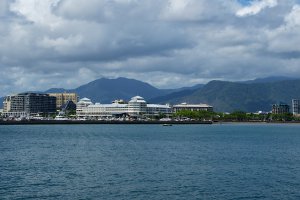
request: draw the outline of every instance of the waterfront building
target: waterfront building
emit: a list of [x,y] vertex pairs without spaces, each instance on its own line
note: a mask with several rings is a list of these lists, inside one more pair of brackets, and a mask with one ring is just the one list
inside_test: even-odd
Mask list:
[[76,111],[77,115],[78,113],[80,114],[86,111],[87,110],[82,110],[85,109],[89,106],[92,105],[93,105],[93,104],[90,99],[86,98],[82,98],[84,99],[80,99],[80,100],[76,105]]
[[192,111],[206,111],[213,112],[213,106],[212,106],[205,104],[194,104],[180,103],[182,104],[174,105],[173,108],[173,112],[175,113],[179,111],[185,110]]
[[5,99],[3,103],[4,109],[3,115],[6,117],[23,117],[38,114],[48,114],[55,113],[56,111],[56,98],[47,94],[33,93],[20,93],[20,94],[8,96]]
[[152,116],[157,116],[160,114],[171,114],[172,111],[170,105],[149,104],[145,101],[143,97],[135,96],[127,103],[119,103],[119,101],[115,101],[111,104],[102,104],[98,103],[94,104],[89,99],[85,98],[80,100],[77,104],[76,113],[77,117],[82,118],[90,118],[113,117],[122,117],[127,116],[131,117]]
[[147,104],[143,97],[137,96],[133,97],[131,99],[128,103],[128,114],[131,116],[139,116],[143,115],[147,113]]
[[300,116],[300,99],[293,99],[292,102],[292,109],[293,115],[298,116]]
[[272,107],[272,114],[285,114],[289,113],[290,106],[286,104],[280,103],[282,104],[273,104]]
[[56,97],[56,107],[57,109],[61,109],[63,105],[67,104],[69,100],[70,101],[71,101],[75,104],[77,104],[78,100],[78,95],[75,93],[69,93],[65,92],[63,93],[49,93],[50,96],[52,96]]
[[92,104],[85,107],[78,108],[78,106],[77,105],[76,113],[77,117],[82,118],[86,117],[90,118],[107,117],[119,116],[126,115],[128,112],[128,108],[127,104],[120,104],[116,103],[110,104],[105,104],[95,103],[97,104]]
[[8,96],[4,99],[3,106],[3,112],[9,112],[11,107],[11,100],[10,102],[11,97],[9,96]]

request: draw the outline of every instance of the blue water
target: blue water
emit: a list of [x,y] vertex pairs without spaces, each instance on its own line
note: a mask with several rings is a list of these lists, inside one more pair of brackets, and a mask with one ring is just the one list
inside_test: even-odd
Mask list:
[[69,125],[33,126],[0,126],[0,199],[300,199],[300,125],[270,125],[225,124],[221,125],[177,125],[170,127],[164,127],[160,125]]

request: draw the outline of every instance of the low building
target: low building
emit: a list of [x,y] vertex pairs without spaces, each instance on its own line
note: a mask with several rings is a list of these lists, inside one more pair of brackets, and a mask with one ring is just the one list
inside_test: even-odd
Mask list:
[[69,100],[70,101],[71,101],[75,104],[77,104],[78,100],[78,95],[75,93],[69,93],[65,92],[63,93],[49,93],[50,96],[52,96],[56,97],[56,107],[57,109],[61,109],[63,105],[67,104]]
[[132,117],[151,116],[157,116],[161,114],[171,114],[172,111],[170,105],[147,104],[143,97],[138,96],[134,96],[128,103],[119,103],[119,101],[115,101],[111,104],[101,104],[99,103],[93,104],[90,99],[86,98],[81,99],[77,104],[76,113],[77,117],[82,118],[92,118],[111,117],[115,117],[128,116]]
[[77,106],[76,113],[77,117],[82,118],[94,118],[109,117],[127,115],[128,113],[128,108],[127,104],[120,104],[116,103],[110,104],[105,104],[95,103],[97,104],[92,104],[85,107],[78,108],[78,103]]
[[192,111],[206,111],[213,112],[213,106],[212,106],[205,104],[194,104],[180,103],[182,104],[174,105],[173,108],[173,112],[176,113],[176,112],[185,110]]
[[56,98],[48,95],[49,94],[31,93],[20,93],[20,94],[8,96],[5,99],[3,103],[4,109],[3,115],[6,117],[23,117],[38,114],[42,114],[42,115],[55,113],[56,111]]
[[294,116],[300,116],[300,99],[293,99],[292,102],[292,111]]
[[286,114],[290,112],[290,106],[286,104],[273,104],[272,107],[272,114]]
[[164,105],[156,104],[147,104],[147,110],[146,115],[153,116],[160,116],[158,115],[163,114],[167,115],[172,114],[172,110],[169,104]]

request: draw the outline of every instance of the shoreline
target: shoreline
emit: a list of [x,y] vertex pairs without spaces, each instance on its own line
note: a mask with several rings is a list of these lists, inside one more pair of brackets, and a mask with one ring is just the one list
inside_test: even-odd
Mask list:
[[198,124],[209,125],[215,124],[213,125],[232,124],[300,124],[300,121],[287,121],[285,122],[279,121],[268,122],[258,121],[213,121],[215,122],[209,121],[104,121],[88,120],[84,121],[68,120],[33,120],[29,121],[0,121],[0,126],[3,125],[86,125],[90,124],[93,125],[102,124],[123,125],[153,125],[158,124],[162,125],[166,124],[171,125],[194,125]]
[[31,121],[0,121],[0,126],[3,125],[75,125],[96,124],[107,124],[126,125],[124,124],[133,125],[145,125],[150,124],[148,125],[155,124],[162,124],[160,125],[168,124],[172,125],[179,124],[185,125],[194,124],[199,124],[210,125],[214,123],[210,121],[95,121],[89,120],[85,121],[65,120],[33,120]]

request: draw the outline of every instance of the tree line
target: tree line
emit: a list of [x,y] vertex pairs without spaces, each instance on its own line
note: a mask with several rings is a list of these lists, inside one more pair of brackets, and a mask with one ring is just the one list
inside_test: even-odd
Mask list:
[[230,113],[213,112],[205,111],[197,111],[183,110],[177,112],[173,114],[173,118],[184,119],[188,119],[204,121],[206,120],[219,121],[236,121],[241,122],[246,121],[244,122],[251,121],[300,121],[300,118],[295,116],[294,117],[292,113],[278,114],[274,114],[270,113],[264,114],[251,113],[247,113],[243,111],[237,111]]

